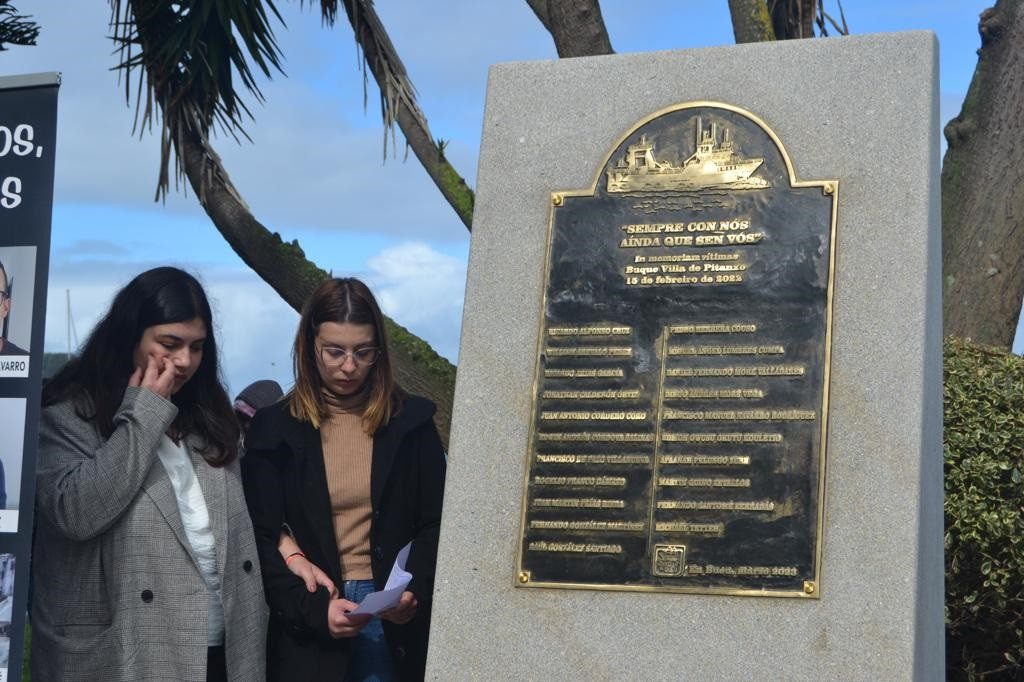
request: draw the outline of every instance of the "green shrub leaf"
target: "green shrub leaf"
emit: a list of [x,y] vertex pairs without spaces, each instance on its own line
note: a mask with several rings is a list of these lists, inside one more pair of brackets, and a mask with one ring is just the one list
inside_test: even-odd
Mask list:
[[1024,467],[1024,359],[1001,350],[947,338],[944,361],[944,462],[945,512],[947,680],[1024,679],[1024,535],[1024,492],[1021,485],[1021,471]]

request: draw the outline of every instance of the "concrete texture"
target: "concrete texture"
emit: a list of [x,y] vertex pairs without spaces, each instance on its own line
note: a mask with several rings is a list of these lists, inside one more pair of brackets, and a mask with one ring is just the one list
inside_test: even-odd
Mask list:
[[[491,679],[931,680],[943,678],[942,445],[939,166],[936,41],[930,32],[915,32],[492,66],[490,74],[479,173],[427,678],[432,680]],[[543,279],[549,191],[588,187],[613,143],[640,119],[671,104],[698,100],[724,101],[757,115],[778,135],[793,161],[798,179],[839,179],[839,200],[821,600],[518,588],[514,584]]]

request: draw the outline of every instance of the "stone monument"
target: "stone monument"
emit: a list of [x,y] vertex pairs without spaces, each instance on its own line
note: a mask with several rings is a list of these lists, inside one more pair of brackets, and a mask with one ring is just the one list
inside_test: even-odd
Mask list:
[[493,66],[488,86],[427,679],[940,679],[943,673],[942,411],[936,43],[931,33],[919,32]]

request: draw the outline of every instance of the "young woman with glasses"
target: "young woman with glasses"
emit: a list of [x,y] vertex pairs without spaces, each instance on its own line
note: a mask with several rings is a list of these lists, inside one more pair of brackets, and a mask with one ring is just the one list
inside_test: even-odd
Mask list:
[[33,679],[72,681],[180,680],[250,682],[264,679],[266,608],[252,527],[246,509],[237,459],[238,430],[230,403],[218,377],[218,350],[208,301],[198,281],[179,269],[164,267],[141,273],[121,290],[80,351],[44,388],[37,467],[36,524],[32,566],[34,582],[31,665]]
[[[268,679],[296,681],[415,680],[424,674],[446,459],[432,417],[436,409],[430,401],[406,393],[395,383],[382,314],[371,292],[359,279],[328,279],[310,296],[301,315],[293,351],[296,383],[284,400],[256,413],[247,438],[247,453],[242,465],[245,491],[256,534],[268,602],[271,609],[268,643]],[[396,605],[374,617],[348,614],[368,592],[382,589],[400,550],[411,541],[406,568],[414,577]],[[310,592],[307,586],[313,573],[321,587]]]

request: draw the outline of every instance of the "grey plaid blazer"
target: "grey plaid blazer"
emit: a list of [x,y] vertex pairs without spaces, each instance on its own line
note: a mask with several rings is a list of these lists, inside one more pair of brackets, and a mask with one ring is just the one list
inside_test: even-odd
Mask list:
[[[156,454],[159,441],[177,413],[172,403],[145,389],[129,387],[115,418],[115,432],[105,442],[93,425],[77,416],[71,402],[45,408],[41,418],[37,476],[37,525],[32,565],[34,583],[31,664],[34,681],[206,681],[208,592],[185,534],[171,483]],[[212,468],[193,451],[200,443],[189,440],[193,463],[208,508],[216,545],[225,614],[225,647],[228,677],[233,682],[259,682],[265,679],[266,610],[252,528],[241,487],[237,461],[224,468]]]

